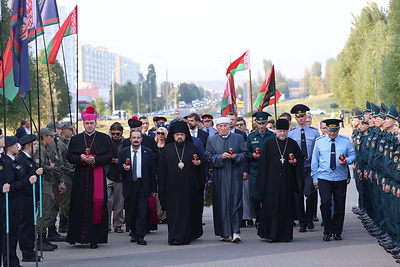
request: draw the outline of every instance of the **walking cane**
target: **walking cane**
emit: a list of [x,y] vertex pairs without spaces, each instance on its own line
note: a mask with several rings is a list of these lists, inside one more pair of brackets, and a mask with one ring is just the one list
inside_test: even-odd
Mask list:
[[6,257],[7,261],[7,267],[11,266],[10,265],[10,257],[9,238],[9,200],[8,193],[7,191],[5,196],[6,208],[6,241],[7,253]]
[[35,238],[34,246],[35,248],[35,258],[36,266],[38,266],[38,262],[37,247],[37,237],[36,233],[37,229],[36,206],[36,183],[34,183],[32,184],[33,196],[33,216],[34,220]]

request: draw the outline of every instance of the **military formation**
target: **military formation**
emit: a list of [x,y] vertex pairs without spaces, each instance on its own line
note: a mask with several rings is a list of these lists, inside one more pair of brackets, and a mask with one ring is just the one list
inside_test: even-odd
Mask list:
[[353,212],[357,214],[370,234],[378,239],[380,245],[388,252],[392,254],[396,261],[400,263],[400,223],[399,219],[400,197],[400,142],[399,123],[400,119],[398,111],[394,105],[388,106],[383,103],[380,106],[367,101],[365,110],[361,111],[357,109],[353,109],[352,120],[352,125],[354,129],[352,136],[353,143],[357,156],[354,166],[354,177],[359,194],[358,207],[353,207]]

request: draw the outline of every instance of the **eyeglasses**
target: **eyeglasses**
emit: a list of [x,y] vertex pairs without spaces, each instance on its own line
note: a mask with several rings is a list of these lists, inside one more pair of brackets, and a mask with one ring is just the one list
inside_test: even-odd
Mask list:
[[111,135],[116,136],[120,135],[122,133],[118,132],[112,132]]
[[235,125],[239,127],[244,126],[244,123],[239,123]]
[[158,135],[165,135],[165,133],[163,132],[157,132]]

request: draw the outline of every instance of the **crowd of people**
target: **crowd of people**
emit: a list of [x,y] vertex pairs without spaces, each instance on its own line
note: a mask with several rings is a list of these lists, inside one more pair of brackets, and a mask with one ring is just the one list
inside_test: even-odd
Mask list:
[[[74,134],[74,125],[52,122],[39,131],[40,143],[23,122],[15,137],[0,135],[0,147],[4,150],[0,159],[1,212],[10,224],[6,234],[6,220],[0,220],[0,247],[4,265],[20,266],[16,251],[18,243],[22,253],[22,261],[40,261],[36,251],[52,251],[58,248],[54,242],[67,242],[71,244],[87,244],[93,249],[108,241],[108,232],[122,233],[129,232],[130,242],[146,246],[145,234],[157,229],[159,223],[166,223],[168,228],[168,245],[186,245],[203,236],[202,218],[205,193],[211,185],[214,234],[222,241],[240,243],[240,227],[255,225],[258,236],[270,242],[290,242],[293,238],[293,227],[298,219],[300,234],[313,229],[317,218],[318,196],[319,191],[324,241],[342,240],[347,185],[353,171],[359,193],[359,206],[352,209],[360,216],[369,232],[380,239],[380,244],[396,256],[400,253],[398,211],[400,192],[398,181],[400,151],[398,133],[399,115],[395,107],[377,106],[368,102],[365,112],[354,110],[352,118],[353,134],[351,139],[339,134],[341,119],[328,119],[321,121],[319,130],[311,126],[312,118],[306,105],[297,104],[288,112],[283,112],[275,122],[267,112],[257,112],[252,115],[254,123],[249,132],[245,120],[230,112],[226,117],[215,118],[209,114],[192,114],[182,117],[178,111],[168,125],[166,117],[154,117],[152,128],[148,118],[134,116],[128,120],[129,134],[125,139],[123,126],[117,122],[111,124],[108,134],[97,131],[97,115],[94,108],[89,105],[82,114],[84,132]],[[293,115],[297,123],[296,127],[290,127]],[[5,235],[9,235],[8,251]],[[37,211],[31,207],[37,204]]]

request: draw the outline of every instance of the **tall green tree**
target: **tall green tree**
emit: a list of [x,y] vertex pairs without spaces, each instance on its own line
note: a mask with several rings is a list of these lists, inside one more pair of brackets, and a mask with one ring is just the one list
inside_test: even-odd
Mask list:
[[400,34],[400,1],[392,0],[390,3],[388,19],[388,31],[389,35],[388,42],[388,53],[384,56],[382,65],[381,78],[382,76],[381,88],[378,92],[379,97],[381,98],[383,102],[397,104],[397,106],[400,102]]
[[204,98],[204,89],[200,87],[198,87],[194,84],[193,83],[187,84],[188,83],[183,83],[179,85],[178,89],[178,93],[180,96],[178,101],[184,101],[187,103],[189,103],[194,100]]
[[333,90],[331,90],[332,77],[333,79],[336,63],[336,59],[332,58],[331,58],[326,61],[325,71],[323,81],[324,85],[324,91],[325,93],[329,93]]

